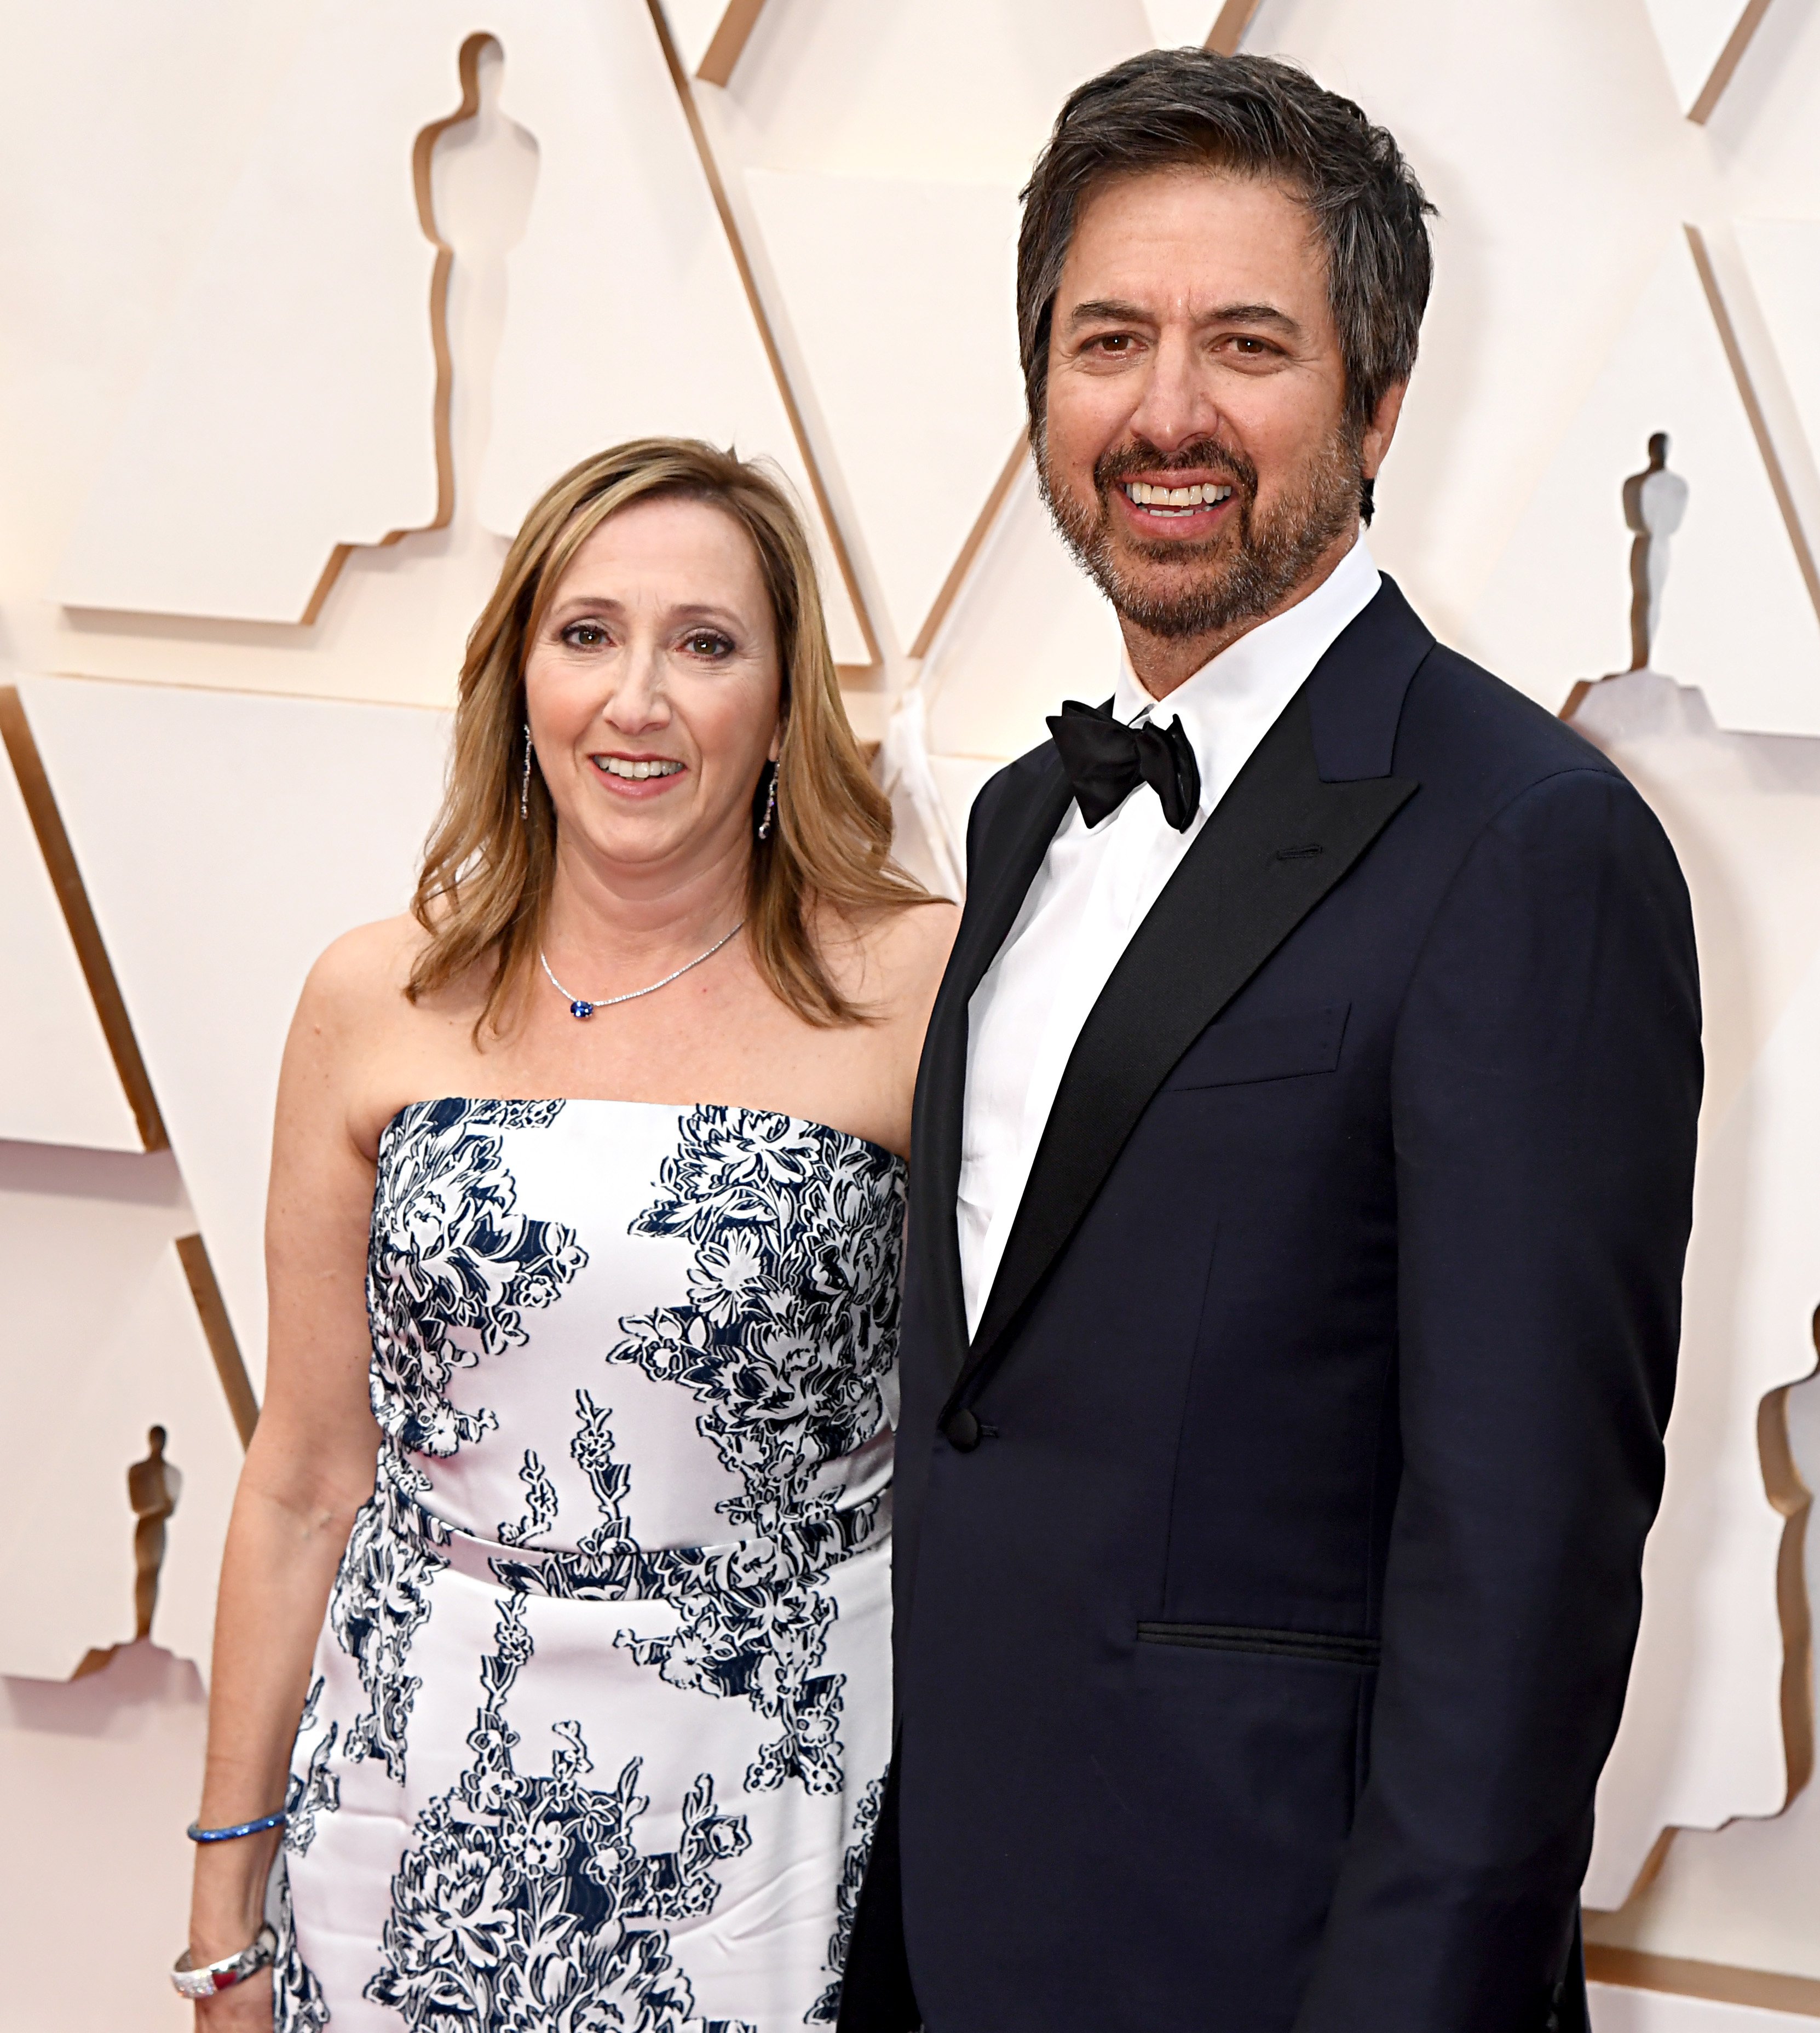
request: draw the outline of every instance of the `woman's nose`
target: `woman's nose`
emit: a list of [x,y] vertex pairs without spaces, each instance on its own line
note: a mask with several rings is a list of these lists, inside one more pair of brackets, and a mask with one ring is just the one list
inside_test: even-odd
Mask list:
[[655,646],[635,646],[621,667],[620,681],[604,706],[604,717],[624,732],[638,732],[667,721],[668,709],[662,658]]

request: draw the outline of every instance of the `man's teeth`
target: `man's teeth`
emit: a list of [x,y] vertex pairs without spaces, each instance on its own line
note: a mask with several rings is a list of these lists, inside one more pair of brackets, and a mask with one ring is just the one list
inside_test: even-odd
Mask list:
[[680,762],[659,760],[635,761],[610,756],[594,758],[597,766],[605,773],[627,779],[641,780],[655,777],[667,777],[678,773],[683,767]]
[[1212,505],[1227,499],[1233,490],[1229,484],[1201,483],[1190,486],[1164,487],[1136,481],[1123,483],[1124,491],[1134,504],[1161,508],[1189,509],[1204,505]]

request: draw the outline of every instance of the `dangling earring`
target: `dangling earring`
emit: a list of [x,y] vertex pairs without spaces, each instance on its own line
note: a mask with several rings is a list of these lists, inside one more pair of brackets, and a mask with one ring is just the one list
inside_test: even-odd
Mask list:
[[778,766],[775,762],[768,766],[770,772],[764,812],[757,829],[757,838],[761,841],[767,840],[772,831],[775,810]]
[[533,755],[533,747],[528,721],[525,722],[523,732],[525,751],[521,776],[520,806],[521,822],[528,822],[529,787]]

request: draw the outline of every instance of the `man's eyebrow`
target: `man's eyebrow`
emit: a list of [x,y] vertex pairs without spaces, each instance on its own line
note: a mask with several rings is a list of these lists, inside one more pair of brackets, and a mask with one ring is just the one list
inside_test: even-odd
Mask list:
[[1095,323],[1147,324],[1152,321],[1149,314],[1134,304],[1116,299],[1089,299],[1075,305],[1070,312],[1067,322],[1071,328]]
[[[1272,327],[1289,335],[1299,336],[1302,329],[1299,322],[1278,306],[1267,302],[1237,302],[1220,305],[1196,320],[1199,324],[1236,324]],[[1074,305],[1066,320],[1069,329],[1101,323],[1146,324],[1154,323],[1153,315],[1136,305],[1118,299],[1089,299]]]
[[1298,321],[1279,307],[1269,303],[1236,303],[1220,306],[1197,321],[1201,324],[1228,324],[1270,326],[1290,335],[1300,335],[1302,328]]

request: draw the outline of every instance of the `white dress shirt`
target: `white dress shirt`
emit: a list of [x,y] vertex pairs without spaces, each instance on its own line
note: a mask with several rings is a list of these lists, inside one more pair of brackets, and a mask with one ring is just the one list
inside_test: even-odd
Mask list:
[[962,1148],[958,1199],[959,1242],[970,1336],[977,1331],[1067,1061],[1088,1016],[1130,938],[1250,756],[1336,638],[1377,594],[1381,577],[1361,537],[1324,582],[1298,605],[1246,633],[1159,703],[1145,693],[1126,658],[1116,682],[1112,712],[1128,724],[1168,714],[1179,718],[1194,751],[1201,780],[1198,810],[1185,831],[1172,829],[1150,785],[1141,783],[1116,811],[1091,828],[1071,800],[1004,944],[970,998]]

